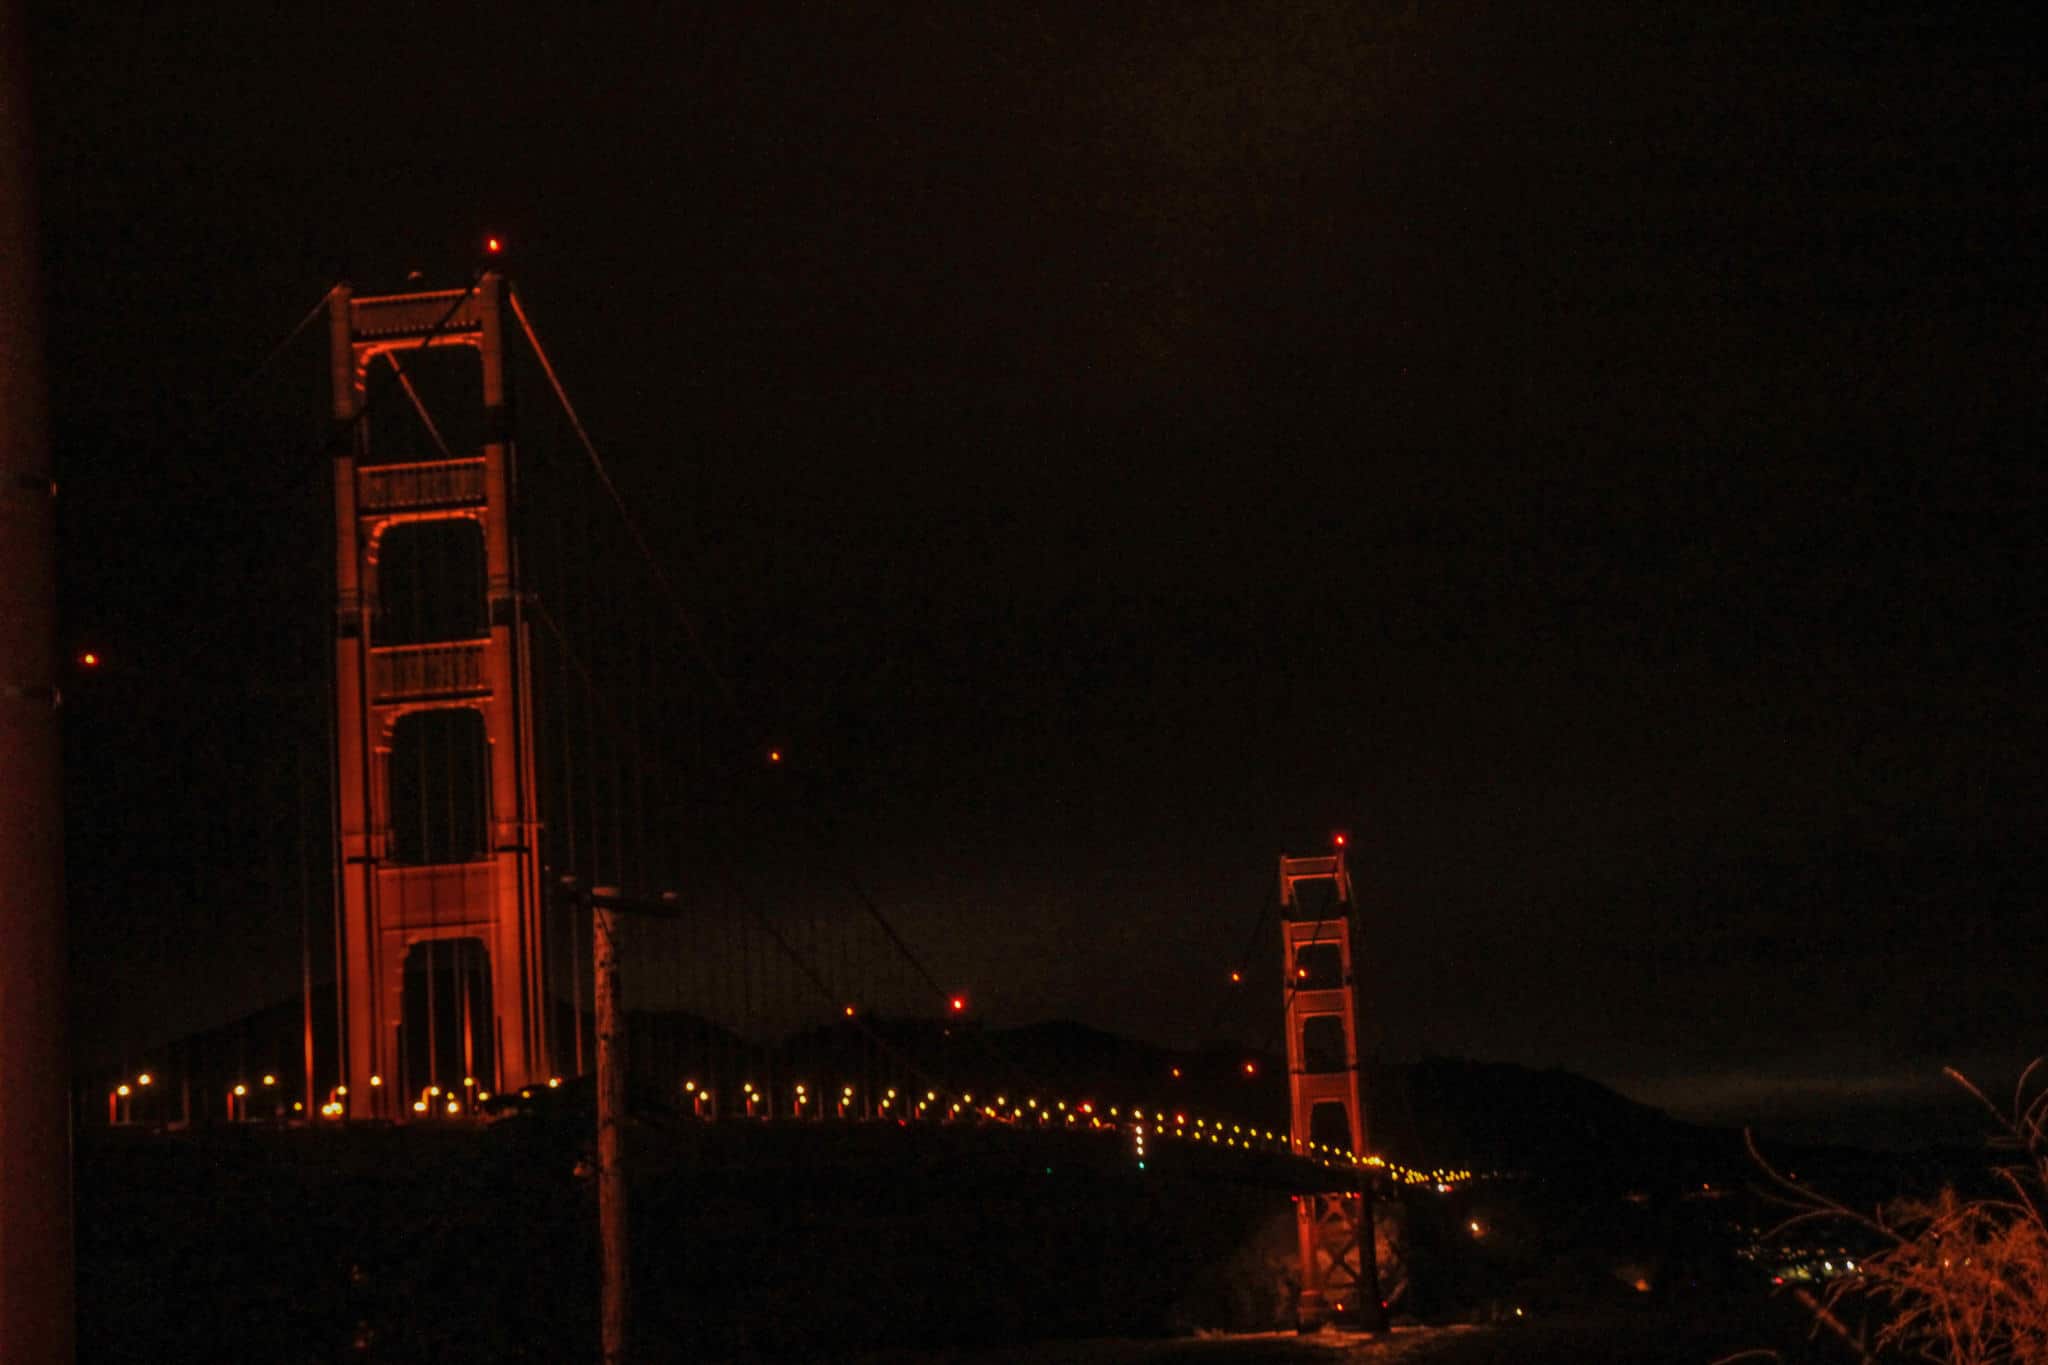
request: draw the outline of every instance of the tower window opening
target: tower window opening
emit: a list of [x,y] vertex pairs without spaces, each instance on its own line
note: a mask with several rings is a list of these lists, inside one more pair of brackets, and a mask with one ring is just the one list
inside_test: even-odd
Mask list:
[[416,711],[400,718],[393,730],[389,767],[390,858],[402,864],[441,864],[471,861],[488,857],[489,779],[488,756],[482,713],[467,707]]

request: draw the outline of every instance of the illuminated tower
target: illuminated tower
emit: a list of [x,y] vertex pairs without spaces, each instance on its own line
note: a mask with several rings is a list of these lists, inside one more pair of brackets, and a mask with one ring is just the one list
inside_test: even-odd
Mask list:
[[[1291,1143],[1296,1154],[1315,1155],[1318,1148],[1362,1156],[1367,1152],[1359,1066],[1359,1019],[1354,968],[1356,942],[1352,890],[1341,844],[1332,855],[1279,858],[1279,879],[1285,975],[1284,998],[1291,1104]],[[1340,1315],[1376,1330],[1383,1325],[1369,1207],[1360,1190],[1296,1195],[1301,1267],[1300,1319],[1306,1327]]]
[[407,1112],[398,1091],[404,1067],[403,1026],[432,1035],[434,1018],[407,994],[408,958],[420,950],[429,1003],[437,961],[466,963],[458,1017],[464,1061],[477,1067],[479,1087],[513,1089],[547,1075],[529,651],[512,528],[513,467],[504,387],[503,277],[484,272],[470,289],[357,298],[339,286],[329,300],[335,419],[337,824],[341,855],[337,895],[349,1113],[394,1118]]

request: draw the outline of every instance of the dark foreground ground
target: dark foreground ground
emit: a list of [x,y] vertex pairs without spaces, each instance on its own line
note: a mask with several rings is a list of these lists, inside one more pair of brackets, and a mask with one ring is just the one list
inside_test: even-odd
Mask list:
[[[1431,1197],[1404,1205],[1400,1312],[1431,1330],[1404,1330],[1386,1341],[1284,1332],[1293,1301],[1292,1212],[1286,1191],[1156,1158],[1142,1172],[1112,1138],[967,1129],[734,1125],[637,1130],[630,1135],[636,1361],[816,1361],[1234,1365],[1238,1362],[1707,1362],[1748,1347],[1780,1347],[1788,1361],[1831,1357],[1807,1345],[1799,1311],[1680,1239],[1623,1249],[1661,1264],[1652,1293],[1620,1288],[1593,1233],[1565,1228],[1578,1198],[1545,1208],[1503,1193]],[[463,1128],[231,1129],[183,1134],[103,1133],[79,1153],[80,1360],[99,1362],[585,1362],[597,1353],[594,1191],[579,1122]],[[1489,1235],[1475,1242],[1464,1229],[1482,1219]]]
[[[1096,1340],[1050,1343],[982,1351],[894,1352],[858,1356],[849,1365],[1144,1365],[1424,1365],[1655,1365],[1660,1362],[1712,1362],[1756,1346],[1757,1337],[1739,1325],[1702,1323],[1685,1314],[1654,1311],[1566,1315],[1554,1321],[1526,1321],[1503,1327],[1398,1325],[1389,1336],[1373,1339],[1350,1333],[1330,1332],[1303,1338],[1292,1333],[1206,1334],[1166,1341]],[[1849,1357],[1807,1344],[1779,1347],[1782,1361],[1847,1361]]]

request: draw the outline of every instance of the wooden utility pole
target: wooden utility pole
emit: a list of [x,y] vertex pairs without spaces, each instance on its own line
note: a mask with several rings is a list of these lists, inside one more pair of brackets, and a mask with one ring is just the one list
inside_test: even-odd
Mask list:
[[0,1361],[63,1365],[74,1356],[71,1131],[62,869],[54,534],[56,483],[49,464],[41,362],[23,6],[0,0],[0,875],[0,1087]]
[[621,1128],[625,1107],[625,1070],[623,1020],[620,1007],[617,950],[618,888],[598,887],[591,892],[595,975],[593,997],[597,1043],[596,1107],[597,1111],[599,1226],[602,1264],[601,1319],[603,1365],[622,1365],[625,1355],[630,1285],[626,1187],[621,1162]]
[[593,1004],[597,1039],[596,1096],[598,1157],[602,1359],[605,1365],[623,1365],[629,1333],[630,1285],[627,1192],[622,1161],[622,1127],[626,1112],[625,1016],[619,985],[618,954],[619,915],[631,913],[673,918],[680,912],[678,897],[672,891],[653,898],[626,896],[617,887],[596,887],[583,892],[574,878],[562,878],[559,895],[569,904],[588,907],[592,913],[594,976]]

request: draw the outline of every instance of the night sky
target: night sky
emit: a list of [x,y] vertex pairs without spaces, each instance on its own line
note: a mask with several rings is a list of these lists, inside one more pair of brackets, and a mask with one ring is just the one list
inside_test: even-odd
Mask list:
[[[2042,981],[2042,176],[2043,54],[1985,7],[1169,3],[618,8],[49,5],[33,33],[68,640],[109,660],[73,690],[69,821],[81,1052],[106,1056],[292,993],[299,952],[298,793],[320,782],[325,740],[293,727],[322,681],[325,383],[319,331],[258,368],[340,272],[368,290],[460,281],[483,232],[507,237],[519,287],[591,429],[763,741],[785,745],[862,879],[911,941],[997,1024],[1063,1016],[1177,1045],[1200,1039],[1283,851],[1313,852],[1347,829],[1368,923],[1383,1051],[1566,1066],[1688,1115],[1842,1134],[1938,1092],[1944,1063],[2002,1085],[2048,1041]],[[1254,1043],[1274,1030],[1255,1010],[1223,1028]]]

